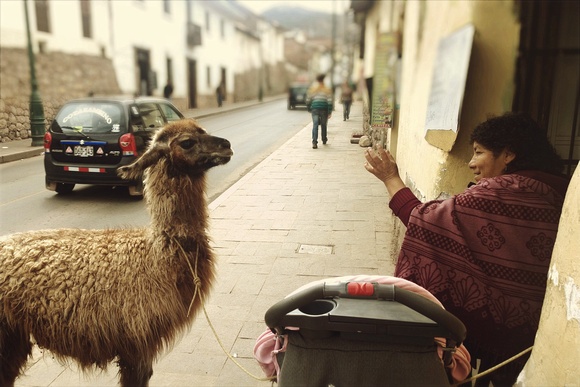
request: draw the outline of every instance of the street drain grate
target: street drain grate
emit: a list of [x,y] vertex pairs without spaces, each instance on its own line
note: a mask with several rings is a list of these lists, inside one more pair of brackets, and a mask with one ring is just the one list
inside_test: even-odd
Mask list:
[[333,247],[335,246],[329,245],[315,245],[301,244],[298,250],[298,253],[305,254],[325,254],[329,255],[333,253]]

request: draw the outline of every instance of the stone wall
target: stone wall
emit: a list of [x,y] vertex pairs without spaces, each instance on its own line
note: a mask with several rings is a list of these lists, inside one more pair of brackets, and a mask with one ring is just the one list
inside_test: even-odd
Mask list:
[[[286,93],[293,77],[285,68],[283,62],[276,65],[270,65],[264,66],[262,77],[263,80],[262,97],[273,96]],[[234,91],[233,102],[241,102],[251,100],[259,99],[259,88],[260,70],[252,70],[241,74],[236,74],[234,81]]]
[[[90,93],[97,95],[112,95],[121,93],[111,59],[86,55],[74,55],[57,52],[45,53],[39,53],[35,55],[38,89],[43,103],[45,119],[45,125],[49,124],[62,104],[68,100],[86,96]],[[26,49],[1,47],[0,60],[0,142],[5,142],[29,138],[31,137],[29,114],[29,101],[31,92],[29,59]]]

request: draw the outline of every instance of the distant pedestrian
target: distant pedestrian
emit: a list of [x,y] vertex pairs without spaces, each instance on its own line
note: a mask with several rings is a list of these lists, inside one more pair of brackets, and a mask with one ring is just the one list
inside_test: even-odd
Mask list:
[[225,98],[224,87],[223,82],[220,82],[220,83],[216,89],[216,95],[218,106],[218,107],[222,107],[223,101]]
[[343,121],[345,121],[349,119],[350,109],[352,103],[353,97],[353,89],[349,86],[347,81],[346,81],[342,84],[341,89],[341,102],[343,105]]
[[328,120],[331,116],[333,109],[333,95],[331,90],[324,85],[325,74],[321,74],[316,77],[317,82],[308,89],[307,94],[307,106],[308,110],[312,115],[313,126],[312,131],[312,148],[317,150],[318,138],[318,127],[320,124],[321,130],[321,135],[323,144],[327,144],[327,124]]
[[163,92],[164,97],[169,100],[171,100],[171,98],[173,91],[173,87],[172,82],[169,81],[165,86]]

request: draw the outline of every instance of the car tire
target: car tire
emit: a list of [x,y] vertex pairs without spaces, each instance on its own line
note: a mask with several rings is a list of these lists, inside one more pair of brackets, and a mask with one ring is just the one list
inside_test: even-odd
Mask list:
[[72,192],[75,186],[75,184],[63,183],[56,183],[56,186],[55,191],[59,194],[68,194]]
[[129,195],[137,199],[142,199],[143,197],[143,192],[144,188],[142,180],[141,182],[133,186],[128,186]]

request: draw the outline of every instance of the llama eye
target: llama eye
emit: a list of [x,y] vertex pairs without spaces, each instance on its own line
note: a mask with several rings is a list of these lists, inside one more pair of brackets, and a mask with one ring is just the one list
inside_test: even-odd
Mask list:
[[187,140],[183,140],[185,141],[180,142],[180,146],[184,149],[189,149],[193,147],[195,143],[193,140],[189,139]]

